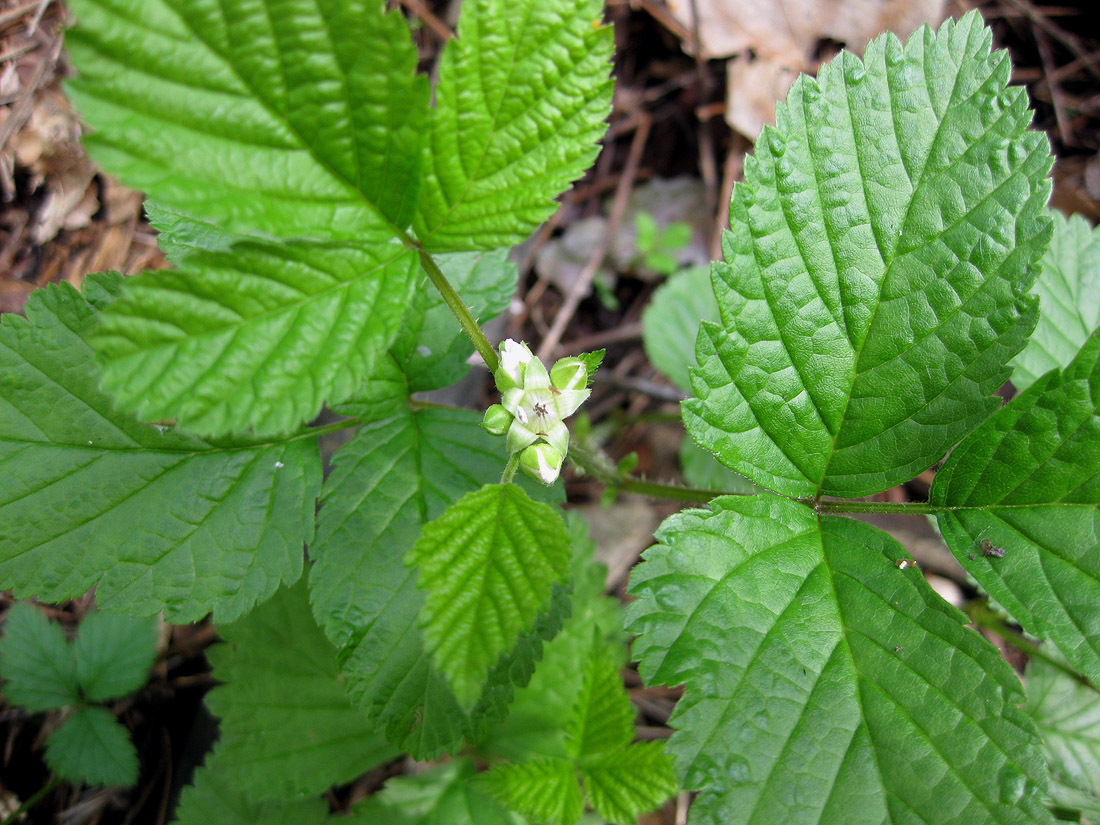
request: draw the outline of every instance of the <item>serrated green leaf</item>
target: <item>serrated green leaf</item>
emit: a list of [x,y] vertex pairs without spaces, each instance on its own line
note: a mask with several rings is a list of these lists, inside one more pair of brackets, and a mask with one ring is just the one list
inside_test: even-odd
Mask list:
[[[627,825],[634,823],[639,815],[655,809],[677,792],[679,788],[670,759],[665,755],[663,741],[621,745],[617,748],[583,760],[580,765],[580,772],[584,785],[585,796],[590,806],[607,821]],[[617,688],[622,693],[621,682]]]
[[231,620],[274,592],[282,581],[295,581],[301,572],[303,543],[312,535],[312,520],[321,481],[320,457],[314,439],[282,443],[210,442],[140,423],[117,410],[97,387],[93,352],[87,341],[99,308],[111,302],[122,280],[117,274],[86,278],[83,296],[66,284],[37,291],[28,302],[26,319],[9,313],[0,324],[0,472],[6,480],[0,499],[0,587],[53,602],[77,596],[96,586],[100,607],[147,616],[163,611],[169,621],[190,622],[213,610],[216,620]]
[[1042,746],[1052,777],[1052,798],[1056,803],[1073,807],[1085,807],[1093,815],[1100,814],[1100,694],[1093,688],[1085,686],[1062,671],[1035,657],[1028,662],[1025,680],[1028,700],[1025,710],[1035,722],[1042,739]]
[[584,808],[579,782],[571,760],[541,759],[528,762],[496,766],[479,776],[476,785],[512,810],[523,814],[541,825],[574,825],[581,816]]
[[77,676],[83,696],[89,701],[106,701],[124,696],[137,690],[145,683],[156,656],[157,621],[149,618],[136,619],[95,611],[83,617],[73,647]]
[[346,819],[342,820],[346,825],[476,825],[523,825],[519,817],[509,813],[491,798],[480,792],[472,781],[475,773],[473,766],[467,758],[450,761],[421,774],[399,777],[389,780],[383,790],[353,807]]
[[706,266],[695,266],[673,275],[657,289],[642,316],[643,344],[650,362],[684,392],[692,393],[689,370],[695,363],[695,343],[702,321],[718,323],[721,317],[711,284],[710,268]]
[[126,729],[103,707],[81,707],[46,740],[45,760],[50,769],[70,783],[108,786],[115,785],[132,786],[137,783],[139,767],[137,752]]
[[280,799],[321,793],[332,785],[346,783],[376,765],[398,755],[398,750],[387,744],[366,713],[352,706],[336,663],[336,651],[315,622],[310,610],[305,580],[285,589],[238,621],[217,628],[226,643],[207,650],[214,678],[224,683],[206,695],[211,712],[221,720],[217,756],[218,774],[251,800]]
[[3,695],[8,703],[31,712],[38,712],[77,704],[80,699],[75,658],[60,625],[52,622],[40,611],[28,603],[14,603],[4,617],[3,634],[0,638],[0,676],[3,680]]
[[531,500],[523,489],[513,484],[493,484],[467,494],[426,525],[408,554],[408,563],[418,568],[418,587],[426,593],[420,619],[426,649],[462,704],[469,707],[480,695],[491,668],[504,653],[514,647],[520,636],[532,630],[538,614],[548,608],[554,584],[566,578],[571,556],[568,532],[560,513],[548,504]]
[[1095,686],[1100,684],[1100,560],[1096,540],[1100,524],[1100,336],[1095,332],[1063,373],[1050,372],[992,416],[956,449],[935,478],[929,498],[931,504],[945,509],[936,515],[942,532],[955,557],[1003,607],[1031,632],[1050,640]]
[[109,305],[94,336],[103,371],[102,384],[120,407],[146,420],[175,419],[186,432],[218,436],[252,430],[261,437],[290,433],[317,415],[325,401],[338,402],[350,397],[394,339],[410,299],[418,260],[400,245],[241,242],[227,252],[201,251],[188,257],[182,269],[151,272],[126,282],[121,299]]
[[[424,596],[416,587],[416,572],[404,565],[405,556],[420,534],[422,525],[465,494],[498,477],[506,459],[502,442],[482,431],[478,413],[427,408],[413,413],[404,408],[390,417],[370,422],[359,429],[352,441],[336,454],[332,473],[326,481],[316,540],[310,545],[313,567],[309,584],[314,613],[329,639],[338,647],[341,670],[351,699],[367,710],[390,739],[422,760],[456,748],[471,731],[471,721],[440,674],[433,669],[419,632],[418,617]],[[559,486],[547,492],[560,496]]]
[[221,764],[216,753],[194,773],[193,783],[183,789],[175,816],[176,825],[263,825],[324,825],[337,822],[330,817],[328,803],[320,798],[291,798],[256,800],[249,798],[221,770]]
[[667,745],[687,788],[702,790],[693,807],[693,822],[718,824],[789,822],[845,824],[924,821],[949,824],[1052,822],[1041,801],[1047,779],[1033,726],[1014,704],[1021,690],[1017,678],[992,646],[964,625],[966,618],[931,591],[917,567],[898,568],[896,560],[909,557],[898,543],[870,526],[846,518],[818,518],[810,508],[787,499],[761,496],[717,498],[711,511],[686,511],[668,519],[631,579],[628,629],[640,633],[634,649],[647,684],[687,684],[670,723],[677,729]]
[[409,222],[416,198],[428,104],[427,78],[415,76],[417,53],[400,13],[385,14],[381,0],[77,0],[70,5],[78,25],[66,34],[66,44],[78,75],[68,86],[77,108],[96,131],[85,139],[99,163],[132,187],[177,210],[205,217],[228,230],[260,230],[284,237],[387,238]]
[[610,109],[612,85],[609,76],[613,42],[611,28],[601,26],[601,0],[472,0],[463,4],[456,38],[446,45],[441,60],[424,166],[424,176],[414,227],[426,250],[437,251],[499,248],[519,243],[554,211],[553,199],[584,173],[596,155]]
[[567,746],[570,757],[579,758],[616,749],[634,740],[634,709],[625,693],[620,672],[621,660],[617,657],[606,657],[602,645],[594,645],[584,668],[583,682],[574,704],[571,718],[566,726]]
[[1023,346],[1036,318],[1035,299],[1025,296],[1050,233],[1044,207],[1050,191],[1048,139],[1027,129],[1031,116],[1022,87],[1007,87],[1011,71],[1007,52],[990,53],[991,35],[976,11],[939,29],[921,28],[904,46],[890,33],[868,44],[863,62],[847,52],[822,68],[816,80],[800,76],[776,113],[777,127],[765,129],[732,197],[729,230],[722,239],[725,262],[713,265],[713,280],[723,325],[703,324],[696,347],[700,368],[691,374],[696,398],[684,403],[685,426],[699,443],[760,485],[789,496],[861,496],[904,482],[930,466],[998,406],[994,393],[1008,376],[1007,363]]
[[[438,292],[423,275],[413,297],[413,306],[406,315],[389,353],[407,380],[407,392],[427,391],[447,386],[461,379],[470,368],[466,361],[475,348]],[[436,260],[447,279],[480,324],[484,324],[495,317],[506,308],[516,287],[518,271],[503,249],[485,253],[459,253],[439,255]]]
[[1091,333],[1100,323],[1100,231],[1091,227],[1083,217],[1075,214],[1067,220],[1060,212],[1052,211],[1053,229],[1050,245],[1041,260],[1040,273],[1032,290],[1040,296],[1040,317],[1035,330],[1024,349],[1013,361],[1012,383],[1020,390],[1024,390],[1051,369],[1066,369]]

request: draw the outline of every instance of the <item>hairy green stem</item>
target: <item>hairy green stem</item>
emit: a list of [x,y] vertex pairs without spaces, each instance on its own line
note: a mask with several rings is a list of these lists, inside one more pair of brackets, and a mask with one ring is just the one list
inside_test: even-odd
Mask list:
[[421,249],[416,248],[422,267],[482,357],[490,372],[497,372],[499,361],[497,353],[460,297],[430,254]]
[[14,811],[0,821],[0,825],[11,825],[19,820],[21,816],[39,802],[62,782],[61,778],[56,776],[26,800],[21,803]]
[[1048,654],[1038,645],[1026,639],[1014,631],[999,614],[992,610],[983,602],[975,602],[966,608],[967,615],[973,624],[992,631],[1002,638],[1007,644],[1026,654],[1030,658],[1038,659],[1060,671],[1080,684],[1100,694],[1100,689],[1093,685],[1086,676],[1077,672],[1064,662]]
[[573,439],[570,443],[568,458],[585,473],[606,486],[644,495],[692,504],[704,504],[725,493],[647,481],[639,479],[621,476],[615,466],[607,456],[597,449]]
[[507,463],[501,477],[501,483],[505,484],[512,481],[519,465],[520,455],[519,451],[510,455]]
[[820,514],[846,514],[850,513],[881,514],[936,514],[957,508],[933,505],[923,502],[878,502],[827,500],[817,500],[810,498],[800,498],[796,500],[810,507]]

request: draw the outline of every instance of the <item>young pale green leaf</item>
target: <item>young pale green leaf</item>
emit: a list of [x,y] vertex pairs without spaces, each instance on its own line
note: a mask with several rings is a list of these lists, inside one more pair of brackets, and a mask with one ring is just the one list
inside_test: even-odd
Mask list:
[[584,808],[578,777],[572,761],[565,759],[540,759],[534,761],[496,766],[478,777],[476,786],[511,809],[518,812],[543,825],[575,825],[582,815]]
[[1100,559],[1095,538],[1100,526],[1100,334],[1094,333],[1064,372],[1050,372],[992,416],[956,449],[936,477],[928,500],[945,509],[936,516],[942,532],[956,558],[1003,607],[1032,632],[1052,641],[1074,667],[1100,687]]
[[1052,822],[1041,802],[1047,778],[1032,724],[1014,705],[1020,693],[1019,681],[994,648],[965,626],[966,617],[937,597],[914,566],[901,569],[895,562],[909,557],[894,540],[864,523],[842,518],[818,518],[809,507],[775,496],[717,498],[711,511],[687,511],[669,518],[632,576],[628,628],[640,634],[634,649],[647,684],[687,685],[670,723],[677,729],[667,745],[687,788],[702,790],[693,808],[694,822],[719,824],[788,822],[848,825],[922,820],[943,825]]
[[40,611],[30,604],[20,602],[12,605],[4,617],[3,634],[0,638],[0,679],[4,680],[3,695],[8,703],[31,712],[44,711],[77,704],[80,700],[75,658],[60,625],[51,621]]
[[617,657],[605,657],[601,645],[595,645],[584,667],[584,678],[572,711],[572,717],[566,726],[567,747],[570,757],[578,758],[616,749],[633,741],[635,711],[624,691],[620,670],[621,660]]
[[50,769],[70,783],[109,786],[113,785],[132,786],[137,783],[139,767],[138,755],[126,729],[105,708],[93,707],[80,707],[46,741],[45,760]]
[[217,760],[219,775],[252,800],[289,798],[320,793],[332,785],[344,783],[398,754],[397,749],[387,744],[367,714],[351,705],[338,669],[336,651],[318,627],[311,613],[304,579],[291,588],[284,588],[237,622],[217,628],[226,644],[213,647],[207,653],[216,679],[223,683],[205,697],[211,712],[221,720]]
[[98,611],[85,615],[80,624],[78,634],[73,644],[77,676],[83,696],[89,701],[100,702],[122,697],[139,689],[146,681],[156,656],[157,621],[150,618],[133,619]]
[[642,317],[643,341],[646,353],[651,363],[684,392],[692,393],[689,371],[695,364],[695,342],[701,322],[720,322],[720,314],[711,286],[710,267],[696,266],[671,276],[654,294]]
[[553,586],[568,576],[571,553],[568,531],[559,512],[548,504],[534,501],[515,484],[492,484],[465,495],[428,524],[408,554],[408,564],[418,567],[418,587],[426,593],[420,619],[426,649],[462,704],[469,708],[479,696],[491,669],[505,652],[513,648],[521,635],[531,632],[538,614],[549,608]]
[[198,252],[188,258],[182,269],[151,272],[126,282],[121,298],[106,309],[94,340],[103,368],[102,384],[120,407],[146,420],[175,419],[183,430],[203,435],[220,436],[252,429],[259,437],[287,434],[317,415],[325,401],[336,402],[347,399],[370,373],[397,334],[415,283],[416,257],[399,245],[242,242],[225,251]]
[[[657,741],[624,745],[581,760],[580,769],[586,799],[591,807],[608,822],[632,825],[642,813],[654,810],[676,793],[679,789],[671,761],[664,751],[664,742]],[[621,696],[623,688],[620,682],[618,689]]]
[[345,825],[454,825],[524,825],[518,817],[506,811],[490,797],[480,792],[472,781],[475,773],[472,763],[466,757],[445,763],[420,774],[397,777],[388,781],[383,789],[352,808],[348,817],[339,821]]
[[935,31],[923,27],[904,46],[890,33],[869,44],[862,62],[846,51],[813,78],[800,77],[776,112],[777,126],[764,131],[731,200],[730,229],[723,237],[724,263],[714,264],[713,279],[723,324],[703,324],[696,346],[700,368],[691,374],[696,398],[684,404],[685,423],[692,436],[730,467],[766,487],[791,496],[871,494],[907,480],[932,465],[998,406],[994,393],[1008,376],[1007,363],[1022,347],[1036,319],[1036,301],[1025,296],[1048,236],[1049,148],[1044,134],[1026,131],[1031,117],[1023,87],[1008,87],[1010,63],[1006,52],[990,53],[991,36],[976,11]]
[[428,80],[415,75],[418,56],[401,13],[385,14],[382,0],[75,0],[70,6],[77,23],[65,40],[78,75],[68,86],[76,106],[95,131],[85,139],[99,163],[125,182],[171,208],[208,218],[226,230],[257,230],[284,237],[334,237],[382,240],[409,223],[416,201],[428,107]]
[[26,319],[9,313],[0,324],[0,474],[6,479],[0,498],[0,587],[53,602],[77,596],[96,586],[100,606],[142,616],[164,611],[168,621],[190,622],[213,610],[216,620],[231,620],[274,592],[282,581],[295,581],[302,570],[303,542],[309,541],[322,468],[315,439],[279,443],[209,442],[145,424],[117,411],[96,385],[94,355],[88,340],[99,309],[112,300],[122,278],[113,274],[87,278],[83,295],[66,285],[39,290],[28,300]]
[[[445,387],[461,379],[470,368],[466,361],[474,349],[469,337],[464,333],[438,290],[428,284],[425,275],[414,293],[412,307],[406,315],[389,353],[406,377],[408,392],[419,392]],[[436,260],[444,274],[479,322],[483,324],[495,317],[506,308],[516,286],[518,271],[503,249],[485,253],[459,253],[439,255]]]
[[451,503],[499,476],[505,460],[502,443],[479,428],[480,416],[472,412],[430,409],[411,412],[406,408],[360,427],[353,439],[335,455],[333,471],[326,481],[317,537],[309,549],[315,562],[310,576],[310,594],[315,616],[339,652],[341,671],[353,701],[367,711],[390,740],[424,760],[456,747],[473,731],[471,716],[462,708],[442,675],[432,665],[419,631],[418,616],[425,597],[416,586],[416,571],[405,566],[405,557],[427,521],[440,515]]
[[425,248],[431,251],[494,249],[519,243],[555,210],[553,200],[586,171],[596,155],[610,109],[612,86],[609,74],[613,43],[611,28],[601,26],[601,0],[471,0],[463,4],[457,38],[448,43],[441,61],[424,167],[424,176],[414,227]]
[[[1052,798],[1057,803],[1073,807],[1088,806],[1093,815],[1100,814],[1100,694],[1093,688],[1083,685],[1059,669],[1033,657],[1028,663],[1025,679],[1028,699],[1025,710],[1034,720],[1042,739],[1042,746],[1052,777]],[[1062,788],[1069,793],[1060,794]]]
[[1083,217],[1075,215],[1067,219],[1059,212],[1053,210],[1053,232],[1049,246],[1041,261],[1041,268],[1033,290],[1040,298],[1040,318],[1035,330],[1024,349],[1013,361],[1012,383],[1023,391],[1049,370],[1067,368],[1090,334],[1100,323],[1100,231],[1091,227]]
[[257,800],[251,798],[235,785],[231,777],[221,770],[221,762],[216,751],[194,774],[193,783],[182,790],[174,821],[178,825],[271,825],[333,825],[344,821],[330,818],[328,802],[318,797],[306,798],[297,797]]

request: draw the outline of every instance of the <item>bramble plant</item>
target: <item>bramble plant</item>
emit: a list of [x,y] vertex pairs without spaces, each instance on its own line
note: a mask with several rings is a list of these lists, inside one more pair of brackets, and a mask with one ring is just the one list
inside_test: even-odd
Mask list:
[[[1058,749],[1069,734],[1042,698],[1025,715],[1020,682],[998,653],[930,588],[903,548],[883,532],[838,514],[887,511],[934,515],[956,558],[1001,607],[1041,640],[1043,660],[1091,692],[1100,684],[1100,449],[1096,278],[1059,255],[1097,242],[1079,223],[1059,224],[1039,295],[1079,296],[1042,317],[1031,289],[1050,239],[1048,146],[976,12],[901,42],[890,34],[796,82],[735,188],[707,321],[647,317],[647,339],[669,330],[664,369],[690,393],[683,419],[696,444],[757,486],[723,496],[636,480],[569,438],[563,421],[582,405],[600,353],[543,364],[521,342],[492,347],[478,324],[504,310],[517,278],[504,250],[531,233],[593,160],[610,106],[612,37],[594,0],[467,0],[430,90],[402,14],[366,0],[73,0],[71,95],[92,129],[86,143],[105,169],[142,191],[172,269],[45,288],[0,326],[0,462],[10,480],[0,498],[0,587],[53,601],[95,589],[102,610],[187,622],[211,613],[225,642],[209,651],[218,686],[207,701],[222,723],[219,743],[180,801],[179,822],[334,822],[320,793],[402,753],[442,763],[422,774],[394,779],[341,822],[576,823],[588,805],[604,821],[629,822],[682,788],[697,790],[692,823],[1052,823],[1048,803],[1085,810],[1097,789]],[[710,506],[672,515],[632,576],[627,624],[646,683],[684,686],[667,745],[633,743],[633,714],[617,674],[624,659],[622,625],[582,527],[561,515],[559,471],[566,455],[606,484]],[[436,406],[417,394],[457,382],[476,348],[503,395],[486,413]],[[947,457],[924,504],[855,501],[908,480]],[[323,477],[319,437],[355,426]],[[1026,390],[1004,407],[994,393],[1010,376]],[[342,420],[308,427],[325,405]]]

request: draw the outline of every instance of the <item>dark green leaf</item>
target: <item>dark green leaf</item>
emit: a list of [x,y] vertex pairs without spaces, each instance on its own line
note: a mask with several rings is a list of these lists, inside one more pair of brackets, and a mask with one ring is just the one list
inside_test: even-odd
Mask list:
[[72,784],[133,786],[137,782],[139,768],[138,755],[126,729],[103,707],[81,707],[56,731],[47,738],[45,758],[51,770]]
[[0,677],[4,680],[3,695],[8,703],[32,712],[44,711],[77,704],[80,700],[75,657],[60,625],[51,621],[30,603],[14,603],[5,615],[0,646]]
[[82,693],[87,700],[98,702],[119,698],[137,690],[145,684],[156,656],[157,621],[149,618],[135,619],[96,611],[85,616],[80,624],[77,637],[73,645],[78,679]]

